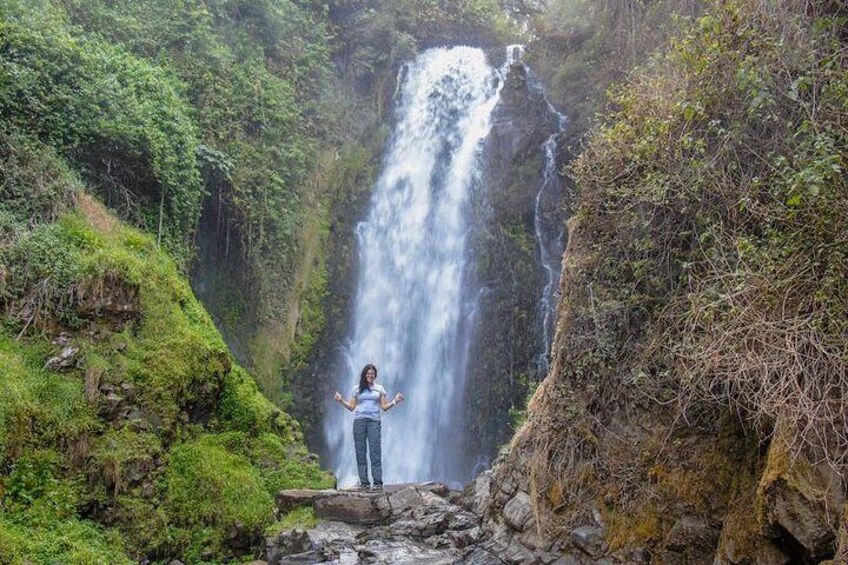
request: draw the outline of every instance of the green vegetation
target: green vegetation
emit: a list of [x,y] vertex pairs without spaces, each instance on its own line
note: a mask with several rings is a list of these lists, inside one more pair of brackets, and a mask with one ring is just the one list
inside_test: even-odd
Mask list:
[[[188,270],[234,351],[253,368],[263,368],[262,387],[284,400],[298,373],[305,370],[327,324],[331,270],[325,248],[334,246],[331,222],[348,223],[367,193],[386,131],[381,125],[386,87],[398,63],[432,42],[478,34],[484,42],[513,33],[492,0],[374,3],[271,0],[216,0],[211,2],[70,0],[0,1],[0,387],[0,562],[118,563],[140,559],[226,560],[250,553],[273,520],[273,496],[280,488],[329,487],[333,481],[304,449],[298,424],[266,399],[249,373],[237,363],[183,276]],[[310,524],[315,518],[298,514],[282,520]]]
[[[5,331],[0,332],[0,383],[5,392],[0,401],[0,494],[0,562],[57,561],[70,563],[127,562],[129,558],[179,556],[196,562],[204,554],[220,559],[250,551],[273,518],[273,494],[285,487],[329,486],[333,479],[321,471],[305,451],[297,424],[263,397],[250,376],[233,362],[225,345],[172,259],[158,248],[154,239],[122,224],[89,195],[78,192],[80,183],[67,167],[59,167],[46,176],[45,190],[57,203],[77,201],[75,212],[61,214],[56,207],[38,204],[44,214],[28,227],[20,222],[37,200],[3,200],[3,212],[9,220],[0,248]],[[4,184],[12,190],[59,159],[35,141],[24,141],[6,156]],[[44,368],[46,360],[66,347],[79,348],[62,370]]]
[[10,0],[0,4],[3,19],[0,30],[0,112],[5,126],[27,131],[58,150],[97,187],[105,201],[125,217],[155,233],[168,244],[170,249],[184,256],[200,212],[202,189],[195,153],[198,143],[196,128],[190,117],[190,110],[182,97],[182,85],[168,72],[129,54],[125,50],[94,37],[78,36],[62,25],[56,10],[23,6]]
[[308,253],[311,217],[352,188],[334,184],[334,163],[321,165],[329,171],[316,172],[318,145],[361,147],[368,144],[387,104],[385,88],[401,62],[412,57],[420,47],[443,41],[504,41],[513,31],[494,0],[403,2],[294,2],[287,0],[218,0],[207,2],[70,0],[2,1],[0,8],[4,23],[6,97],[0,100],[0,110],[11,124],[37,132],[39,138],[56,148],[119,216],[157,235],[177,257],[181,268],[191,268],[196,288],[240,360],[255,370],[264,391],[277,397],[279,376],[297,339],[287,328],[298,326],[297,313],[313,311],[292,306],[302,293],[298,283],[325,267],[300,261]]
[[539,382],[530,382],[526,374],[519,374],[516,379],[520,386],[524,387],[527,391],[523,401],[519,406],[514,405],[509,408],[508,413],[511,429],[515,431],[520,429],[527,419],[527,415],[528,406],[538,387]]
[[[597,268],[586,275],[602,307],[640,311],[650,346],[640,352],[636,369],[660,387],[673,375],[679,388],[691,397],[737,403],[768,430],[771,423],[787,419],[795,431],[791,442],[795,447],[810,446],[840,458],[845,456],[848,438],[843,436],[845,407],[841,398],[817,393],[844,386],[847,288],[844,276],[848,247],[843,228],[848,205],[844,171],[848,133],[840,117],[848,101],[843,42],[839,35],[841,13],[823,8],[809,14],[795,11],[791,2],[768,8],[743,1],[714,7],[614,98],[618,109],[597,133],[575,169],[585,196],[580,216],[593,219],[583,232]],[[827,446],[810,430],[828,428],[836,433]],[[815,349],[816,364],[798,363]],[[832,458],[831,462],[841,469],[845,461]]]
[[321,24],[309,13],[291,2],[251,1],[224,1],[189,4],[152,1],[116,2],[63,2],[70,20],[85,30],[100,35],[172,70],[186,84],[187,97],[194,108],[202,146],[199,153],[202,171],[213,201],[218,202],[218,221],[230,224],[233,249],[240,249],[244,257],[232,256],[252,269],[248,281],[267,299],[279,290],[271,281],[288,273],[279,269],[291,260],[300,210],[300,191],[312,164],[317,129],[316,100],[329,71],[326,41]]
[[534,71],[543,78],[548,87],[548,97],[569,116],[568,134],[576,141],[584,136],[597,112],[604,108],[606,100],[604,94],[609,85],[625,79],[633,69],[645,63],[652,53],[680,28],[681,23],[701,12],[704,2],[697,0],[665,0],[646,2],[623,0],[596,2],[588,0],[552,0],[541,10],[526,9],[530,29],[537,38],[529,44],[526,59]]
[[329,49],[320,9],[267,0],[186,3],[154,1],[123,2],[40,0],[35,3],[5,0],[0,5],[3,24],[0,30],[0,113],[6,126],[28,131],[58,151],[120,217],[154,234],[177,258],[182,269],[190,267],[198,244],[201,264],[195,263],[204,296],[227,335],[246,344],[236,350],[249,362],[255,332],[264,320],[285,318],[285,301],[295,276],[298,241],[313,184],[307,180],[315,164],[315,149],[327,123],[320,101],[321,93],[330,87]]
[[[5,471],[0,480],[0,562],[15,564],[61,561],[69,563],[92,563],[101,560],[117,563],[131,563],[123,550],[121,536],[115,531],[80,517],[77,510],[85,498],[80,469],[69,471],[83,440],[101,427],[84,397],[82,384],[78,379],[41,370],[43,359],[36,348],[25,347],[4,335],[0,335],[0,383],[5,391],[0,404],[0,464]],[[64,447],[66,458],[59,452]]]
[[[546,431],[535,437],[533,483],[540,493],[559,493],[550,504],[540,499],[541,526],[550,533],[562,532],[589,503],[606,504],[618,542],[658,547],[672,525],[662,519],[667,509],[706,517],[726,512],[733,523],[757,522],[752,503],[760,455],[750,437],[724,437],[719,417],[729,407],[764,438],[779,428],[791,464],[808,456],[827,464],[834,475],[845,476],[847,451],[845,390],[848,287],[846,280],[848,193],[844,171],[848,154],[845,7],[838,3],[734,1],[708,3],[703,16],[682,25],[669,43],[611,93],[610,106],[572,170],[578,186],[577,222],[565,267],[556,383],[549,383],[541,421]],[[651,431],[618,438],[634,421]],[[564,405],[576,397],[578,412],[565,417]],[[649,465],[639,458],[667,458],[671,452],[676,460]]]
[[235,529],[242,529],[257,535],[267,524],[273,509],[273,498],[263,487],[258,471],[245,457],[228,451],[217,436],[203,436],[199,440],[184,443],[172,449],[165,479],[167,486],[166,507],[186,529],[182,534],[188,547],[185,554],[190,560],[197,560],[202,550],[211,550],[216,554],[221,554],[227,535]]
[[[265,0],[185,3],[153,1],[115,2],[64,2],[71,21],[171,70],[185,83],[203,144],[198,154],[206,186],[210,193],[208,231],[200,231],[200,246],[224,244],[220,259],[241,266],[247,271],[236,279],[237,286],[228,284],[223,273],[210,274],[209,285],[224,285],[220,292],[248,295],[260,316],[276,316],[281,308],[280,299],[292,281],[298,231],[303,219],[307,177],[314,164],[320,113],[317,99],[327,84],[329,69],[328,49],[322,23],[308,11],[291,2],[276,2]],[[237,317],[241,323],[254,324],[258,320],[243,320],[247,310]]]
[[451,44],[505,45],[517,38],[518,30],[506,17],[497,0],[388,0],[335,0],[329,3],[329,14],[337,37],[334,46],[348,79],[369,83],[378,78],[381,73],[412,58],[421,47]]
[[[55,282],[58,293],[67,285],[90,288],[116,277],[101,293],[120,297],[122,284],[138,288],[138,312],[122,325],[98,316],[79,323],[97,333],[97,340],[88,340],[84,334],[74,339],[85,351],[84,368],[58,375],[25,365],[24,348],[5,337],[3,387],[16,393],[4,396],[2,407],[4,462],[12,470],[7,481],[4,508],[7,516],[20,515],[12,501],[56,501],[57,495],[44,489],[43,472],[29,471],[28,454],[41,447],[64,448],[73,462],[59,476],[65,481],[75,481],[87,474],[92,490],[81,489],[78,501],[68,503],[70,517],[89,500],[129,512],[113,524],[129,538],[129,552],[194,556],[204,552],[226,555],[230,532],[237,523],[251,541],[272,521],[272,494],[286,486],[326,486],[330,479],[308,460],[300,444],[296,424],[265,400],[247,374],[233,365],[220,338],[171,261],[156,250],[154,240],[114,223],[112,234],[91,230],[88,219],[76,214],[36,229],[13,246],[13,251],[44,234],[54,249],[66,249],[67,276]],[[139,534],[151,535],[134,523],[146,515],[167,531],[153,539],[138,539]],[[63,305],[67,316],[79,315],[88,296],[81,291]],[[85,399],[91,373],[99,375],[92,402]],[[117,416],[107,407],[114,401],[130,410],[126,416]],[[230,427],[245,431],[203,434],[203,429],[223,431]],[[118,391],[120,401],[105,394],[106,389]],[[18,479],[22,469],[36,479]],[[10,275],[17,281],[14,263]],[[73,563],[76,558],[70,553],[65,557]],[[24,297],[31,288],[22,285]],[[31,264],[39,258],[29,253]]]
[[314,528],[318,522],[313,509],[311,505],[299,507],[287,513],[278,521],[266,529],[265,536],[272,536],[286,531],[290,531],[295,528],[306,529]]

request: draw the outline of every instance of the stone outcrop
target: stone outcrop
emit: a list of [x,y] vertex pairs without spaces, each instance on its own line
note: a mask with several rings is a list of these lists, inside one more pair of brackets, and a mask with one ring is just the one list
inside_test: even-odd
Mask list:
[[[283,532],[266,540],[266,553],[269,564],[285,564],[331,562],[336,563],[454,563],[462,559],[481,538],[478,516],[459,504],[459,496],[440,483],[389,485],[384,492],[329,491],[282,491],[277,498],[278,509],[285,513],[296,505],[311,504],[317,517],[322,520],[316,527],[308,530],[297,529]],[[501,563],[494,559],[487,563]]]
[[565,552],[562,545],[546,543],[538,536],[525,477],[500,475],[494,477],[489,470],[468,484],[463,492],[450,491],[444,484],[432,483],[387,486],[386,492],[326,491],[291,490],[280,492],[276,500],[279,512],[287,512],[298,506],[311,505],[320,521],[316,527],[307,530],[296,528],[267,538],[265,558],[272,565],[308,563],[392,564],[415,563],[462,563],[467,565],[544,564],[564,565],[605,562],[591,557],[604,557],[608,548],[599,528],[577,528],[574,533],[575,545]]
[[[731,413],[720,406],[691,404],[684,414],[674,403],[674,392],[661,386],[646,393],[637,373],[632,379],[601,379],[611,362],[608,351],[636,322],[598,311],[597,297],[584,277],[593,267],[581,224],[572,220],[563,266],[560,307],[551,370],[530,402],[528,421],[500,456],[481,490],[489,493],[487,502],[475,501],[484,510],[483,535],[493,552],[508,563],[545,563],[554,555],[563,563],[769,564],[846,563],[846,486],[820,454],[793,455],[780,441],[779,424],[770,440],[762,442]],[[535,527],[527,529],[517,509],[526,495],[531,501]]]
[[[603,511],[593,507],[583,520],[551,537],[541,529],[532,495],[535,489],[529,452],[532,438],[526,425],[501,453],[493,468],[477,476],[459,493],[440,483],[392,485],[382,492],[288,490],[279,493],[276,503],[281,514],[303,505],[311,505],[321,522],[313,529],[284,531],[266,540],[266,557],[269,564],[328,563],[460,563],[468,565],[591,565],[688,564],[692,563],[786,565],[790,563],[843,563],[846,543],[845,517],[848,507],[840,497],[839,484],[819,466],[802,463],[803,477],[789,470],[779,450],[772,448],[765,466],[757,471],[755,482],[743,474],[738,476],[737,499],[714,507],[727,514],[716,514],[724,523],[698,513],[686,513],[670,507],[658,532],[642,546],[634,536],[622,543]],[[760,518],[750,518],[756,507],[762,513]],[[742,510],[740,515],[727,508]]]

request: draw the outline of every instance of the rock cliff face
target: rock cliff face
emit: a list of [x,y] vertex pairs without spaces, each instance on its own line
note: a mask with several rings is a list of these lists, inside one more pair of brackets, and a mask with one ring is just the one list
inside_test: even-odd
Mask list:
[[[741,2],[708,4],[707,14],[631,78],[573,166],[578,189],[577,218],[570,223],[569,246],[564,258],[559,313],[550,372],[531,400],[528,420],[486,478],[490,498],[484,530],[518,561],[544,560],[544,552],[561,552],[575,563],[846,563],[846,478],[845,327],[831,322],[845,319],[844,303],[830,298],[845,295],[844,277],[825,278],[818,273],[846,267],[834,253],[820,259],[817,248],[846,250],[843,214],[847,205],[844,172],[823,178],[815,199],[792,199],[795,180],[816,164],[805,148],[822,142],[818,132],[835,130],[841,142],[820,154],[844,162],[846,132],[839,108],[845,108],[845,75],[831,75],[829,65],[845,66],[844,5]],[[817,82],[808,94],[815,102],[778,103],[800,80]],[[739,78],[754,68],[770,91],[755,90]],[[775,102],[766,109],[751,109],[755,91]],[[530,499],[532,520],[515,511]],[[834,109],[804,114],[805,104]],[[773,163],[792,163],[779,171]]]
[[530,402],[531,417],[500,456],[492,470],[477,478],[472,488],[486,492],[483,531],[514,562],[543,562],[546,554],[563,554],[574,563],[793,563],[846,562],[846,495],[841,478],[811,455],[793,461],[778,435],[766,446],[744,431],[735,416],[719,409],[706,409],[684,425],[667,405],[641,396],[635,386],[610,396],[601,384],[586,379],[574,362],[591,339],[590,309],[580,308],[592,302],[587,289],[581,289],[576,280],[584,259],[578,223],[572,222],[569,237],[570,245],[565,255],[561,306],[551,371]]
[[[467,381],[468,435],[470,462],[488,466],[499,445],[505,441],[510,432],[509,409],[523,406],[529,385],[540,378],[536,362],[543,349],[538,304],[541,291],[545,284],[534,227],[534,202],[543,180],[545,157],[542,146],[546,139],[558,131],[558,121],[526,67],[520,63],[511,65],[502,89],[500,101],[493,114],[493,125],[483,149],[484,170],[480,190],[474,194],[471,206],[475,228],[469,244],[475,275],[483,292],[479,302],[478,323],[470,352]],[[563,225],[562,194],[543,201],[545,216],[556,218],[557,225]]]

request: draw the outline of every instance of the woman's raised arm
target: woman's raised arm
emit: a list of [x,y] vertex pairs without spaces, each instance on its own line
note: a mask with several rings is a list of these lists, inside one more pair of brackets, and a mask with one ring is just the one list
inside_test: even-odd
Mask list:
[[334,394],[334,400],[341,403],[344,407],[350,411],[354,410],[357,404],[356,397],[355,395],[347,402],[337,390]]
[[404,395],[399,392],[395,395],[393,400],[390,402],[386,400],[386,394],[380,394],[380,400],[381,408],[385,411],[387,411],[398,404],[404,401],[405,399]]

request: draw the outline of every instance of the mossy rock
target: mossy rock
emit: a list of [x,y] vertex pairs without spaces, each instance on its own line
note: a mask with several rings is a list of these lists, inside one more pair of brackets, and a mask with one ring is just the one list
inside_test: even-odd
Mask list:
[[[7,392],[0,400],[0,456],[10,473],[0,481],[5,491],[0,519],[0,542],[9,544],[8,560],[60,561],[69,563],[118,562],[133,557],[179,556],[193,563],[208,555],[231,558],[250,553],[260,543],[262,531],[274,520],[273,496],[282,488],[331,486],[332,480],[306,451],[296,422],[264,398],[250,375],[233,360],[222,339],[172,259],[157,246],[154,239],[120,223],[93,198],[80,193],[76,212],[23,232],[0,247],[0,265],[30,248],[44,251],[28,255],[30,277],[13,266],[5,320],[11,331],[0,332],[0,383]],[[8,316],[39,295],[49,272],[62,273],[50,279],[50,297],[63,297],[61,301],[43,300],[42,318],[29,324]],[[65,347],[76,350],[74,361],[60,372],[44,369],[45,359]],[[36,543],[53,535],[56,527],[65,527],[80,539],[62,546]],[[122,315],[107,306],[117,301],[128,306]],[[30,544],[15,544],[20,536],[32,538]],[[97,521],[80,520],[83,511]]]

